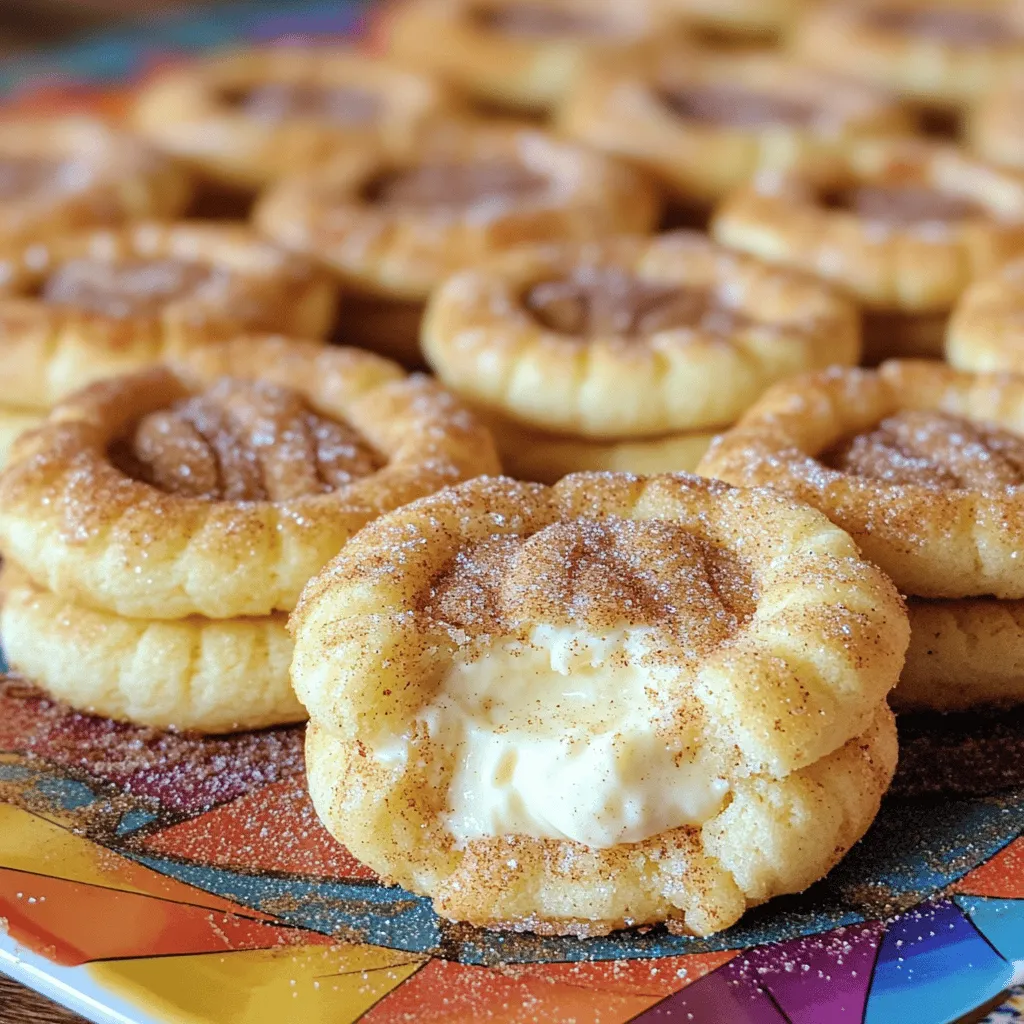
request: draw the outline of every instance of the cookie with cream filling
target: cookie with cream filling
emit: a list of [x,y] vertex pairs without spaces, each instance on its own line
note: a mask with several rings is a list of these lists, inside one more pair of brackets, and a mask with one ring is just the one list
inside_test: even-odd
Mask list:
[[557,934],[595,935],[621,927],[666,921],[676,930],[705,935],[733,924],[751,904],[803,888],[826,872],[867,827],[895,766],[895,732],[885,698],[898,674],[908,636],[903,604],[888,579],[861,558],[850,538],[816,512],[764,490],[744,491],[685,475],[643,478],[620,474],[578,474],[551,488],[483,478],[407,506],[367,526],[307,588],[290,624],[296,641],[292,680],[311,717],[306,751],[311,793],[324,823],[356,856],[389,880],[432,897],[439,914],[473,924]]

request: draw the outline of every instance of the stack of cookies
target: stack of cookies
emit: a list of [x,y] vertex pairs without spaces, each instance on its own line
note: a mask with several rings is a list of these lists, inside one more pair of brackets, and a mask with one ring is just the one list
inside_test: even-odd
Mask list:
[[807,276],[778,269],[720,247],[696,231],[679,231],[650,238],[618,238],[595,244],[525,247],[452,277],[431,296],[422,332],[424,354],[440,378],[479,409],[491,425],[507,470],[522,478],[551,483],[568,473],[581,470],[692,471],[717,429],[730,425],[771,383],[805,369],[835,364],[856,365],[860,352],[859,323],[853,304]]
[[838,369],[791,379],[770,390],[736,427],[717,440],[699,468],[702,473],[745,486],[769,485],[813,506],[850,533],[867,557],[885,571],[908,598],[911,638],[906,663],[891,702],[898,710],[953,710],[1024,702],[1024,575],[1019,558],[1024,527],[1024,377],[961,372],[933,362],[890,361],[876,370]]
[[954,710],[1024,701],[1024,375],[1024,131],[1024,23],[1018,5],[989,0],[398,0],[380,21],[380,54],[333,45],[254,48],[164,70],[140,85],[121,126],[78,119],[0,123],[0,460],[0,540],[5,560],[0,635],[10,666],[75,708],[158,727],[221,732],[309,719],[308,760],[312,796],[327,827],[379,874],[432,897],[440,914],[473,924],[587,936],[654,922],[701,936],[732,925],[749,907],[817,880],[867,831],[895,769],[895,710]]
[[583,936],[662,921],[676,932],[703,935],[729,927],[753,904],[805,887],[828,870],[866,830],[895,769],[896,733],[886,698],[902,663],[908,632],[903,604],[890,580],[860,556],[852,540],[817,511],[766,490],[743,490],[683,474],[654,477],[582,473],[549,488],[501,479],[472,481],[401,508],[365,528],[307,588],[292,620],[296,646],[292,672],[298,695],[310,712],[307,758],[311,794],[323,821],[356,855],[390,879],[431,896],[439,914],[483,926]]
[[2,633],[8,663],[55,695],[84,710],[156,726],[217,732],[273,725],[305,717],[289,685],[290,642],[285,621],[306,582],[373,516],[445,485],[498,468],[488,436],[440,387],[370,353],[273,338],[248,337],[199,349],[175,368],[159,367],[97,383],[64,400],[41,427],[17,440],[0,486],[0,536],[6,561]]

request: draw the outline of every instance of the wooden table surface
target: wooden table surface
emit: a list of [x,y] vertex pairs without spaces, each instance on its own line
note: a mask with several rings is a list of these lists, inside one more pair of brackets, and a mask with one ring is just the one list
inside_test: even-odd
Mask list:
[[83,1018],[66,1010],[0,975],[0,1024],[83,1024]]

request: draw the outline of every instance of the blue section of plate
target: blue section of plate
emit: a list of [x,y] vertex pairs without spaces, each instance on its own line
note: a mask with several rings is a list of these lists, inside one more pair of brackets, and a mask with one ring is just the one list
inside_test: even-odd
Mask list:
[[979,932],[952,901],[941,901],[916,908],[890,925],[880,947],[863,1024],[894,1024],[901,1021],[938,1024],[957,1019],[1009,987],[1014,975],[1013,967]]
[[152,59],[237,44],[240,39],[255,41],[307,36],[351,35],[368,4],[363,0],[246,0],[210,11],[149,20],[144,27],[127,28],[87,37],[76,43],[20,59],[6,60],[0,70],[0,90],[22,89],[66,81],[99,83],[120,81],[137,73]]
[[955,896],[955,901],[972,923],[1005,959],[1019,965],[1024,965],[1024,899],[1001,899],[969,895]]

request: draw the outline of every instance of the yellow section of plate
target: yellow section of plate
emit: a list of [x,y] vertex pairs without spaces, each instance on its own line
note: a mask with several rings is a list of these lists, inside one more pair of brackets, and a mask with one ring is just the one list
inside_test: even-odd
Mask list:
[[301,1021],[305,1024],[350,1024],[424,965],[424,959],[372,945],[317,946],[111,961],[91,964],[87,969],[99,985],[140,1007],[153,1019],[181,1024],[280,1024],[284,1021]]

